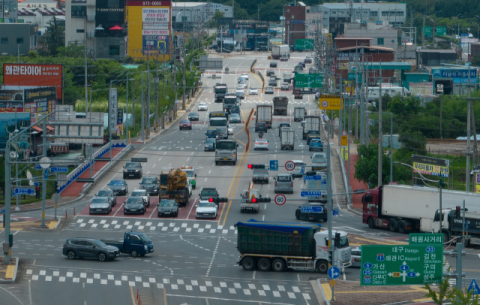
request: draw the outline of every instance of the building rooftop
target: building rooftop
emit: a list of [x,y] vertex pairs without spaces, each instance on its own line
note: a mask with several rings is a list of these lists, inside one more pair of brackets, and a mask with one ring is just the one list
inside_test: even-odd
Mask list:
[[[178,8],[185,7],[195,7],[202,6],[207,7],[208,2],[172,2],[172,7],[180,7]],[[210,3],[210,5],[211,7],[215,5],[224,5],[228,7],[229,6],[224,4]]]
[[[389,6],[393,5],[402,6],[406,6],[406,4],[404,3],[392,2],[382,2],[378,3],[353,3],[353,8],[356,9],[360,9],[365,8],[363,9],[368,9],[373,6],[375,7],[382,6]],[[348,3],[325,3],[319,6],[323,7],[330,9],[350,9],[350,4]]]
[[416,51],[420,53],[455,53],[456,55],[456,51],[452,49],[420,49]]
[[375,46],[351,46],[353,47],[338,48],[337,50],[340,52],[358,49],[364,48],[366,49],[382,51],[390,52],[394,52],[396,51],[392,48],[383,47]]

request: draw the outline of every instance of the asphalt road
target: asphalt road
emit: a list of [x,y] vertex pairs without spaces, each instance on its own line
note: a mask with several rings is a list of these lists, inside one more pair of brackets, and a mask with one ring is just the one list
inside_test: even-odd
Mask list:
[[[278,159],[279,172],[269,171],[272,179],[278,173],[287,173],[284,164],[290,160],[304,160],[308,165],[311,154],[301,136],[300,123],[293,121],[293,107],[304,106],[310,114],[318,114],[318,108],[313,101],[313,96],[306,96],[301,100],[294,100],[291,91],[276,90],[273,96],[260,93],[256,96],[248,96],[241,102],[242,122],[246,120],[251,110],[258,104],[271,104],[274,95],[288,96],[288,116],[274,116],[273,127],[263,137],[269,141],[269,151],[246,150],[247,136],[243,124],[235,124],[233,137],[239,143],[237,165],[224,164],[215,166],[214,152],[204,152],[205,131],[208,127],[208,111],[220,111],[222,106],[214,103],[213,86],[217,83],[227,83],[230,92],[234,92],[240,73],[248,72],[253,60],[257,59],[256,69],[269,70],[269,60],[264,56],[245,56],[225,59],[224,66],[230,67],[231,74],[217,74],[214,80],[207,72],[203,78],[204,89],[197,102],[207,102],[207,112],[200,112],[200,121],[194,122],[192,130],[179,130],[177,123],[159,137],[135,149],[128,157],[145,157],[149,161],[143,165],[143,174],[159,176],[160,172],[186,165],[193,166],[197,175],[197,185],[186,207],[182,208],[178,218],[158,218],[155,207],[158,198],[152,198],[152,204],[145,215],[123,215],[123,198],[119,198],[117,206],[110,215],[88,215],[88,201],[98,190],[106,188],[109,180],[122,178],[124,161],[114,167],[91,191],[85,200],[75,205],[78,215],[63,220],[59,230],[47,232],[17,231],[15,237],[14,253],[25,260],[19,271],[17,288],[9,293],[0,290],[0,298],[19,298],[7,304],[51,304],[53,297],[56,304],[88,305],[93,304],[138,304],[137,294],[144,304],[251,304],[318,304],[309,280],[327,276],[316,272],[290,271],[281,273],[265,272],[246,272],[236,264],[239,254],[236,248],[236,223],[250,219],[302,223],[294,217],[297,206],[306,201],[301,200],[300,193],[305,186],[301,179],[294,179],[294,194],[286,194],[286,204],[279,206],[274,203],[274,179],[267,184],[257,185],[263,197],[271,197],[273,202],[262,204],[259,214],[240,214],[239,200],[241,192],[248,187],[253,173],[247,168],[247,164],[265,164]],[[95,260],[80,259],[71,261],[61,254],[65,239],[79,236],[103,239],[122,239],[124,231],[143,231],[153,240],[155,250],[153,254],[138,258],[122,255],[115,261],[101,263]],[[408,236],[369,228],[361,222],[361,218],[347,210],[339,199],[335,197],[334,204],[339,210],[339,216],[333,220],[333,228],[372,239],[386,238],[402,241]],[[195,208],[201,187],[217,187],[221,197],[228,197],[229,201],[221,205],[217,219],[201,220],[195,218]],[[282,122],[289,122],[295,130],[295,151],[281,150],[277,127]],[[291,70],[308,53],[294,53],[288,62],[278,62],[277,75],[281,77],[283,71]],[[463,268],[474,270],[478,264],[478,255],[471,251]],[[347,268],[342,278],[356,281],[359,277],[359,269]],[[249,87],[261,88],[260,78],[250,74]],[[340,172],[334,172],[334,187],[337,193],[341,191]],[[127,179],[129,193],[138,187],[140,179]],[[248,127],[252,138],[252,144],[256,138],[253,121]],[[20,215],[39,218],[39,212]],[[472,276],[476,271],[468,271],[467,277]],[[54,213],[48,210],[47,217]],[[198,112],[195,105],[192,111]]]

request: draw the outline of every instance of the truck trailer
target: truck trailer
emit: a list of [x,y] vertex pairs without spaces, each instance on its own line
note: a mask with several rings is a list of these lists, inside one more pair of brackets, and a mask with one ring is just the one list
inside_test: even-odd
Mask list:
[[347,233],[340,231],[333,230],[334,243],[335,247],[334,252],[334,262],[331,261],[328,244],[328,230],[321,231],[320,225],[308,224],[278,223],[250,220],[250,221],[237,223],[236,227],[238,231],[237,240],[237,247],[241,256],[237,264],[247,271],[252,271],[257,268],[260,271],[271,271],[280,272],[289,269],[316,271],[322,273],[326,273],[330,264],[342,268],[351,266],[351,249],[348,242]]
[[295,131],[291,128],[287,127],[283,127],[280,132],[281,142],[281,150],[285,149],[289,149],[293,150],[294,148]]
[[320,132],[320,127],[321,121],[319,116],[305,116],[304,119],[303,123],[302,121],[303,133],[303,137],[302,135],[303,140],[306,140],[308,131],[316,131]]
[[275,59],[279,59],[284,55],[286,55],[289,59],[290,57],[290,49],[288,45],[272,45],[271,54],[272,58]]
[[273,115],[280,115],[285,116],[287,115],[288,99],[286,96],[277,96],[273,98]]
[[272,105],[257,105],[256,114],[256,122],[265,122],[267,126],[267,128],[272,128]]
[[304,107],[294,107],[294,121],[297,122],[301,122],[303,121],[306,114],[306,111]]

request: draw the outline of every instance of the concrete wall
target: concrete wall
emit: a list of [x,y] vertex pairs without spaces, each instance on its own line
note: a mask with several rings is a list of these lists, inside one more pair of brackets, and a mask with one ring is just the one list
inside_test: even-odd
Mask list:
[[[100,58],[111,59],[120,61],[124,59],[126,50],[125,49],[125,37],[101,37],[100,39],[98,36],[95,40],[95,50],[96,58]],[[110,46],[119,46],[119,54],[117,55],[110,54]]]
[[[35,28],[30,24],[8,23],[0,23],[0,54],[12,55],[14,56],[18,55],[18,49],[20,52],[20,54],[27,54],[31,49],[31,47],[34,48],[36,44],[35,35]],[[23,39],[22,43],[17,42],[17,39]]]
[[[398,38],[401,37],[401,30],[392,28],[393,29],[369,29],[365,26],[357,29],[352,29],[347,27],[345,28],[344,37],[367,37],[372,38],[370,45],[373,46],[378,46],[391,48],[397,51],[398,49]],[[383,38],[383,44],[379,44],[379,38]]]

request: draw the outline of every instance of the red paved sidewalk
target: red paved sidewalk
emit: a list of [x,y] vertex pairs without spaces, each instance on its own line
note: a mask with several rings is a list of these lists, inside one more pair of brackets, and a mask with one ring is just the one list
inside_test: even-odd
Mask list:
[[[368,189],[368,185],[362,181],[360,181],[354,178],[355,172],[355,167],[354,167],[360,157],[356,154],[351,154],[350,157],[350,174],[349,181],[350,185],[352,188],[352,190],[359,189],[363,189],[367,190]],[[352,203],[354,208],[362,208],[361,197],[362,199],[363,194],[354,194],[352,198]]]
[[[82,182],[79,182],[73,181],[61,194],[62,197],[70,197],[79,196],[80,193],[84,184],[86,183]],[[94,175],[109,162],[107,161],[99,161],[95,162],[93,170],[92,175]],[[81,178],[90,178],[90,168],[88,168],[78,177]],[[124,149],[122,148],[113,148],[112,151],[112,158],[114,157]],[[102,157],[109,157],[109,152],[108,152]]]

